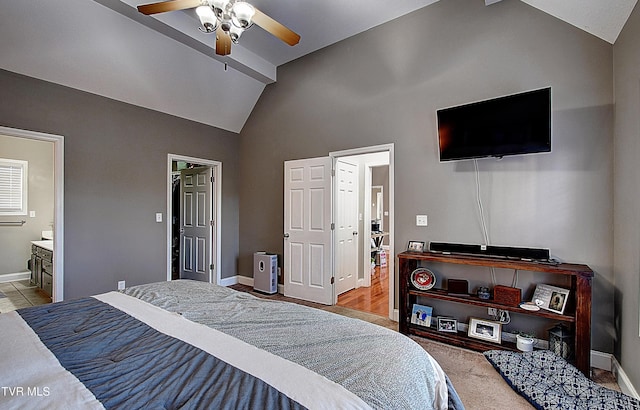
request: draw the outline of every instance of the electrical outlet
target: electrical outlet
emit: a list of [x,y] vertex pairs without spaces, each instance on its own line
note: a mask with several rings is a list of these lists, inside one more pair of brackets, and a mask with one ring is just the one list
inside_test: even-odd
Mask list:
[[488,308],[488,315],[492,317],[496,317],[497,315],[497,309],[495,308],[490,308],[492,307]]
[[510,323],[510,315],[508,311],[504,310],[498,310],[498,321],[501,323],[506,324]]
[[120,290],[124,290],[126,286],[124,280],[120,281],[118,281],[117,285],[117,289]]

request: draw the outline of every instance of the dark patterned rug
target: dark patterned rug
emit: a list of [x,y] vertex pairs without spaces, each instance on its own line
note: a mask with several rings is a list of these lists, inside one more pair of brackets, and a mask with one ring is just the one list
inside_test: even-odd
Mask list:
[[606,388],[597,384],[582,374],[579,370],[557,355],[547,350],[522,353],[497,350],[493,350],[483,353],[487,359],[514,390],[524,397],[537,409],[573,409],[640,410],[640,401],[617,391]]

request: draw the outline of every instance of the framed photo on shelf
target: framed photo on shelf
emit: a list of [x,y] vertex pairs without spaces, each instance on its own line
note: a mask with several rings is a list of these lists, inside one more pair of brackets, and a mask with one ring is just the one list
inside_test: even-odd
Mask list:
[[559,314],[563,314],[569,297],[570,290],[545,284],[538,284],[533,294],[532,301],[535,305],[543,309]]
[[423,252],[424,250],[425,242],[423,241],[418,241],[410,240],[408,244],[407,250],[413,252]]
[[485,320],[477,318],[470,318],[468,329],[468,336],[472,338],[480,339],[491,342],[501,344],[501,323]]
[[443,332],[457,333],[457,320],[453,318],[443,317],[438,317],[438,326],[437,330]]
[[411,323],[414,324],[426,327],[431,327],[432,311],[432,307],[416,304],[413,305],[411,319]]

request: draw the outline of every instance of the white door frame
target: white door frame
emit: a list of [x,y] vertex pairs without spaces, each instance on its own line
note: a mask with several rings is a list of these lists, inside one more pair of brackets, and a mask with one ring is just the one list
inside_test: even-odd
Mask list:
[[[389,224],[388,228],[389,234],[389,255],[387,259],[388,268],[390,273],[389,278],[389,312],[388,317],[394,321],[398,321],[398,311],[395,307],[395,278],[396,274],[395,270],[394,231],[394,143],[365,147],[334,152],[330,152],[329,155],[334,163],[336,158],[346,156],[369,154],[388,151],[389,153],[389,187],[388,191],[389,205]],[[368,174],[369,180],[369,188],[371,185],[371,178],[370,167],[376,165],[366,164],[365,171],[365,202],[367,198],[367,189],[366,179]],[[371,224],[367,224],[365,219],[363,237],[370,238],[371,234]],[[370,266],[370,253],[365,245],[364,253],[365,257],[369,254],[368,263],[364,265],[365,269],[365,282],[367,279],[367,266]],[[370,204],[370,189],[369,189],[368,196]],[[368,279],[370,285],[370,274]]]
[[53,258],[54,272],[52,302],[64,301],[64,137],[60,135],[49,134],[0,126],[0,134],[12,137],[16,137],[43,141],[52,142],[54,146],[54,220],[53,228],[54,234],[54,251]]
[[172,281],[171,266],[171,254],[172,250],[171,237],[171,230],[172,226],[171,222],[172,212],[172,165],[173,161],[183,161],[211,167],[215,183],[212,191],[213,201],[213,214],[215,222],[213,235],[215,246],[215,252],[212,256],[214,261],[216,274],[215,283],[221,285],[221,233],[222,185],[222,163],[218,161],[169,153],[167,157],[167,203],[166,208],[167,246],[166,254],[167,270],[167,281]]

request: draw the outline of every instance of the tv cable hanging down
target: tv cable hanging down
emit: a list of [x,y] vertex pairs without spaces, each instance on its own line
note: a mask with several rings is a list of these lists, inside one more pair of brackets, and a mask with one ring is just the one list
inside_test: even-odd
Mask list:
[[[489,235],[484,214],[484,209],[482,204],[480,184],[479,174],[478,163],[477,159],[473,159],[475,170],[476,194],[477,203],[480,215],[481,225],[485,248],[490,245]],[[491,266],[491,278],[492,284],[494,287],[497,283],[495,273],[495,268]]]

